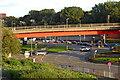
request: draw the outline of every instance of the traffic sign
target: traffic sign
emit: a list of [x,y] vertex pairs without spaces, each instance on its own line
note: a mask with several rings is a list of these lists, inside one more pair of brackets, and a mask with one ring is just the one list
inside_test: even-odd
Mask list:
[[111,66],[113,64],[110,62],[108,62],[108,66]]

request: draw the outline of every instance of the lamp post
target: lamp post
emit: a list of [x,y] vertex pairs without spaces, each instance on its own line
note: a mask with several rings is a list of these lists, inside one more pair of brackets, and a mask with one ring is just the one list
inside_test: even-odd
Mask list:
[[[68,27],[68,22],[69,18],[67,18],[66,21],[66,27]],[[68,42],[66,40],[66,48],[68,51]]]
[[93,35],[94,43],[94,47],[95,45],[95,37]]
[[29,39],[31,40],[31,57],[32,55],[32,41],[35,41],[37,39],[35,38],[31,39],[33,38]]
[[66,21],[66,27],[68,27],[68,22],[69,18],[67,18]]
[[80,43],[81,41],[81,35],[79,35],[80,39]]
[[31,57],[32,55],[32,37],[31,39]]

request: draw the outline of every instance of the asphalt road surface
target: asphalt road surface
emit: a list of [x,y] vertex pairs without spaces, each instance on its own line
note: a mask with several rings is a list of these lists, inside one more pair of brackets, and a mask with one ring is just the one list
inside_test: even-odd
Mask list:
[[[91,51],[85,52],[80,52],[79,47],[80,49],[80,45],[70,45],[68,46],[74,49],[66,52],[51,53],[48,54],[44,56],[38,56],[36,57],[36,61],[37,63],[41,62],[50,63],[57,65],[67,65],[74,66],[85,67],[90,69],[94,69],[106,71],[109,71],[108,65],[106,64],[92,63],[85,60],[85,57],[90,56],[88,55],[94,54],[94,50],[96,50],[97,48],[98,52],[108,51],[108,48],[103,48],[99,49],[96,47],[92,48]],[[118,74],[118,66],[116,65],[112,65],[111,68],[111,72]],[[64,44],[52,44],[50,45],[63,46],[67,46]]]

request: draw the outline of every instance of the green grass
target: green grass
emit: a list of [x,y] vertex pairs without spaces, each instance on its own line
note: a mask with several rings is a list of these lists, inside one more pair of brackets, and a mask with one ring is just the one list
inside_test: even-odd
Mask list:
[[120,43],[120,39],[106,39],[106,43]]
[[93,60],[99,61],[103,61],[110,62],[114,63],[115,61],[119,61],[119,57],[111,57],[107,58],[96,58]]
[[[24,46],[22,44],[21,49],[21,53],[24,53],[26,50],[29,51],[31,50],[31,45],[29,44]],[[32,45],[32,50],[35,50],[46,47],[46,45],[37,45],[37,48],[35,48],[35,45]]]
[[108,51],[104,51],[106,52],[96,53],[99,54],[120,54],[120,52],[116,52]]
[[[56,46],[47,50],[46,51],[50,53],[51,52],[58,52],[67,51],[67,50],[65,46]],[[72,50],[72,48],[68,48],[68,50]]]
[[[2,66],[3,74],[2,72],[3,77],[11,78],[24,79],[24,78],[29,80],[30,79],[46,78],[48,79],[49,78],[56,78],[56,80],[61,80],[62,77],[63,78],[79,78],[76,80],[80,79],[79,80],[83,79],[88,80],[96,80],[96,77],[95,76],[80,72],[76,72],[65,69],[50,65],[44,64],[34,63],[30,61],[26,60],[22,59],[24,60],[17,59],[3,58],[2,62]],[[62,79],[63,80],[65,79]]]

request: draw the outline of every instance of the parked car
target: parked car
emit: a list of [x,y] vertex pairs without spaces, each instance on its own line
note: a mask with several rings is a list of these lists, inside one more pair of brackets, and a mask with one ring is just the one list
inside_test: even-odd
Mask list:
[[108,46],[120,46],[120,44],[118,43],[112,43]]
[[72,42],[68,41],[67,40],[67,44],[72,44]]
[[42,54],[42,55],[46,55],[48,53],[46,51],[42,50],[38,50],[34,53],[37,55]]
[[83,42],[83,45],[85,46],[89,46],[91,45],[87,42]]
[[53,43],[61,43],[61,42],[57,40]]
[[83,47],[80,47],[80,51],[90,51],[90,48],[85,46],[81,46]]
[[97,43],[94,45],[98,47],[99,46],[101,46],[101,44]]
[[63,40],[57,40],[60,41],[62,43],[66,42]]
[[77,42],[76,41],[72,41],[71,40],[72,44],[77,44]]
[[101,44],[105,47],[108,47],[108,44],[106,43]]
[[115,48],[113,46],[109,48],[109,50],[113,50]]
[[77,42],[77,45],[82,45],[84,43],[80,42]]

